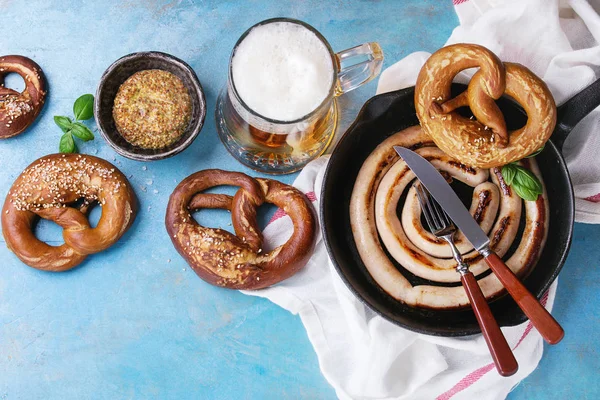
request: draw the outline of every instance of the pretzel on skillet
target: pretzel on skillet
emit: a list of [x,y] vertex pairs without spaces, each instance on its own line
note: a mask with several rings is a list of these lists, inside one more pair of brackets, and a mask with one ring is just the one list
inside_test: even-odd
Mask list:
[[[553,97],[545,83],[528,69],[520,64],[510,63],[502,63],[494,53],[482,46],[471,44],[455,44],[443,48],[435,52],[426,62],[419,73],[415,89],[415,103],[416,111],[422,127],[441,150],[467,165],[484,168],[498,167],[523,158],[540,149],[549,138],[556,124],[556,107]],[[519,129],[508,132],[503,114],[494,102],[504,94],[510,96],[522,106],[528,117],[526,125]],[[470,80],[467,90],[456,97],[452,98],[451,89],[452,80],[460,71],[476,67],[480,68]],[[464,106],[469,106],[475,118],[471,119],[460,115],[456,110]]]

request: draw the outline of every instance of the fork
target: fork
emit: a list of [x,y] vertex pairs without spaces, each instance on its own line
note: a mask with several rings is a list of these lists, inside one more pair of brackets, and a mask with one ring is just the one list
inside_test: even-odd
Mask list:
[[518,365],[513,353],[500,329],[478,284],[473,273],[469,271],[469,266],[463,260],[461,255],[454,242],[454,235],[457,229],[446,213],[429,194],[422,184],[418,183],[415,187],[418,200],[430,230],[433,235],[446,241],[449,245],[457,265],[456,270],[461,276],[461,281],[471,305],[497,370],[501,376],[511,376],[518,370]]

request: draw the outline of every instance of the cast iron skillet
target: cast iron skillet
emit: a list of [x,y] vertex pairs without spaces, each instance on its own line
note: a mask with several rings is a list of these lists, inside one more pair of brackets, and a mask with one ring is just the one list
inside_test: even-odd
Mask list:
[[[357,118],[341,139],[332,155],[325,174],[321,197],[321,218],[324,239],[330,258],[350,290],[368,306],[383,317],[398,325],[416,332],[441,336],[461,336],[479,333],[480,329],[471,309],[433,310],[411,307],[391,297],[379,287],[369,274],[358,253],[351,230],[349,211],[349,204],[354,183],[364,161],[377,145],[394,133],[419,123],[415,113],[414,100],[414,87],[375,96],[364,105]],[[564,263],[571,244],[574,216],[574,196],[568,172],[560,150],[568,134],[579,121],[600,104],[600,79],[558,108],[558,121],[550,142],[536,158],[546,184],[550,207],[550,224],[547,242],[537,265],[524,280],[525,286],[535,295],[540,298],[557,276]],[[513,326],[523,322],[527,319],[509,295],[503,295],[491,302],[490,307],[500,326]],[[497,101],[504,114],[510,130],[524,125],[526,118],[524,111],[513,101],[504,98]],[[467,86],[455,84],[453,90],[455,95],[465,90]],[[410,277],[412,285],[427,282],[417,277]],[[398,268],[408,274],[400,265],[396,264]]]

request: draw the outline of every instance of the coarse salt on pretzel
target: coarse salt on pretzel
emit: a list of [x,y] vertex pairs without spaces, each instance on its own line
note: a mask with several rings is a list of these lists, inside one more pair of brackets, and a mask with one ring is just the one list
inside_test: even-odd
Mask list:
[[[475,167],[488,168],[500,166],[519,160],[540,149],[549,138],[556,124],[556,107],[553,97],[545,83],[528,69],[520,64],[502,63],[494,53],[482,46],[471,44],[455,44],[443,48],[432,54],[420,71],[415,88],[415,108],[422,127],[428,133],[439,148],[464,163]],[[528,117],[526,125],[508,133],[503,114],[494,102],[504,94],[508,95],[522,106]],[[467,90],[456,97],[451,99],[451,85],[454,78],[460,71],[476,67],[480,68],[470,80]],[[455,109],[468,105],[476,119],[471,119],[460,115]]]
[[[137,205],[135,194],[125,176],[109,162],[93,156],[74,154],[52,154],[36,160],[21,173],[12,186],[6,198],[2,212],[2,230],[7,246],[25,263],[34,268],[50,271],[62,271],[70,269],[81,263],[90,254],[99,252],[116,243],[132,223],[135,217]],[[64,245],[51,246],[34,237],[33,227],[38,217],[54,221],[63,228]],[[86,215],[89,207],[95,203],[102,207],[102,214],[96,227],[91,227]]]
[[[36,118],[40,112],[44,104],[47,92],[45,77],[39,65],[32,60],[26,57],[14,55],[0,57],[0,139],[8,138],[22,133]],[[25,83],[25,87],[24,91],[20,93],[14,90],[2,86],[4,77],[7,73],[17,73],[22,77]]]
[[[198,172],[188,177],[177,186],[170,197],[165,220],[168,233],[175,247],[197,274],[201,278],[211,284],[232,289],[258,289],[267,287],[290,277],[305,265],[310,257],[314,248],[317,225],[312,206],[304,194],[295,188],[270,179],[254,179],[242,173],[211,169]],[[287,242],[271,251],[263,252],[263,239],[256,220],[257,208],[265,202],[275,204],[284,210],[290,217],[294,225],[294,230]],[[224,229],[201,227],[190,213],[201,208],[214,208],[230,210],[235,236]],[[221,194],[200,193],[221,184],[241,187],[233,197]]]

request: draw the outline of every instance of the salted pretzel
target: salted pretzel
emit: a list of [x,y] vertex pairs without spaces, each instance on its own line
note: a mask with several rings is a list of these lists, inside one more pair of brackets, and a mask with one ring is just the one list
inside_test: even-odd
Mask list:
[[[295,188],[270,179],[254,179],[242,173],[225,171],[216,169],[209,169],[193,174],[181,182],[170,196],[166,214],[166,228],[175,247],[193,269],[199,277],[211,284],[232,289],[258,289],[267,287],[290,277],[306,264],[314,247],[317,225],[311,204],[303,193]],[[256,220],[257,208],[265,202],[277,205],[289,215],[294,225],[294,231],[286,243],[270,251],[263,251],[263,239]],[[199,225],[190,213],[201,208],[223,209],[231,211],[232,222],[236,235],[222,229],[209,228]],[[220,185],[240,186],[234,197],[228,195],[200,193],[205,190]]]
[[[47,94],[45,77],[42,70],[37,63],[26,57],[16,55],[0,56],[0,139],[8,138],[22,133],[36,118],[40,112],[44,104],[46,95]],[[4,76],[9,73],[17,73],[22,77],[25,83],[25,87],[24,91],[20,93],[14,90],[3,87]]]
[[[455,44],[443,48],[432,54],[420,71],[415,88],[415,101],[416,111],[422,127],[431,137],[439,148],[464,163],[475,167],[490,168],[504,165],[523,158],[541,148],[551,135],[556,123],[556,107],[553,97],[545,83],[528,69],[520,64],[510,63],[502,63],[494,53],[482,46],[471,44]],[[526,126],[508,133],[503,114],[494,102],[504,94],[510,96],[523,107],[528,117]],[[459,72],[469,68],[479,68],[470,81],[467,90],[454,98],[451,97],[451,85],[454,78]],[[475,118],[471,119],[460,115],[455,109],[468,105]]]
[[[135,218],[137,205],[135,194],[125,176],[109,162],[93,156],[74,154],[52,154],[36,160],[23,171],[13,184],[6,198],[2,212],[2,230],[7,246],[26,264],[37,269],[51,271],[64,271],[72,268],[81,263],[87,255],[105,250],[116,242],[130,226]],[[33,227],[38,217],[54,221],[63,228],[64,245],[51,246],[34,237]],[[97,203],[102,209],[102,214],[96,227],[91,227],[86,214],[92,205]]]

